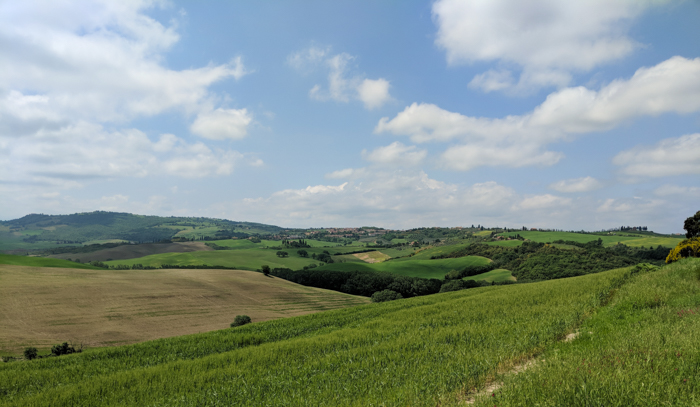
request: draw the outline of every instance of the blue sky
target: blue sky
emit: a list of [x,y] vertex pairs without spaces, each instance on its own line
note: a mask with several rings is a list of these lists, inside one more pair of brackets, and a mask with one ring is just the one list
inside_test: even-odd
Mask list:
[[0,219],[13,219],[29,213],[59,214],[98,210],[164,215],[205,216],[270,223],[288,227],[373,226],[392,228],[472,225],[598,230],[627,225],[643,225],[660,232],[681,232],[683,220],[700,209],[700,5],[697,1],[593,1],[565,2],[550,0],[430,1],[178,2],[132,0],[124,2],[0,2]]

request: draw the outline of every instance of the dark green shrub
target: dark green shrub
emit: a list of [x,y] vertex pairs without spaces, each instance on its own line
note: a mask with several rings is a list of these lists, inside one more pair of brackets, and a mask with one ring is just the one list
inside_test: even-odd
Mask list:
[[35,359],[38,355],[38,351],[36,347],[27,347],[24,351],[24,357],[25,359],[30,360]]
[[237,315],[234,320],[230,325],[230,327],[235,327],[240,326],[251,323],[252,321],[250,317],[246,315]]
[[395,291],[386,289],[387,290],[377,291],[371,295],[371,301],[376,303],[377,302],[383,302],[395,300],[404,298],[403,296]]
[[450,280],[441,285],[440,293],[447,292],[456,291],[480,286],[480,284],[473,280]]
[[63,342],[65,343],[53,345],[51,351],[51,353],[55,356],[59,356],[69,354],[76,353],[76,351],[74,347],[67,342]]
[[270,266],[268,265],[263,265],[262,267],[262,271],[265,276],[268,276],[270,273]]

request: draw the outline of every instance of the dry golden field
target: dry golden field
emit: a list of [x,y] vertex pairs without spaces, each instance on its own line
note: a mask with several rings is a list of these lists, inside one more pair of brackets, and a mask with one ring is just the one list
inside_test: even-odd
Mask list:
[[95,347],[127,344],[160,338],[227,328],[237,314],[249,315],[254,322],[298,315],[368,303],[370,299],[326,290],[298,285],[278,278],[268,277],[256,272],[237,270],[91,270],[0,265],[0,354],[19,354],[26,346],[34,346],[43,349],[64,341]]

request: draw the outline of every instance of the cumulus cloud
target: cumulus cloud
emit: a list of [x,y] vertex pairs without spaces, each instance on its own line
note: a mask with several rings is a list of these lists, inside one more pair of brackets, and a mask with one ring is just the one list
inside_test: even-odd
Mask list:
[[215,110],[204,112],[199,114],[191,126],[190,129],[193,133],[205,138],[217,140],[230,139],[236,140],[244,138],[247,134],[247,129],[252,120],[252,116],[248,113],[247,109],[227,109],[219,108]]
[[[700,58],[688,59],[681,57],[673,57],[652,67],[640,68],[630,79],[614,81],[597,91],[581,87],[566,88],[553,93],[530,113],[496,118],[473,117],[445,110],[433,104],[414,103],[392,118],[385,117],[380,120],[374,130],[377,134],[388,133],[400,136],[407,136],[415,143],[455,141],[460,144],[449,148],[443,155],[443,164],[449,168],[466,170],[482,165],[506,165],[510,162],[520,160],[526,165],[552,165],[562,158],[562,154],[543,149],[549,144],[567,139],[574,135],[609,130],[629,120],[644,116],[655,116],[666,113],[683,114],[700,111]],[[616,160],[620,163],[628,159],[622,156]]]
[[42,130],[33,135],[14,140],[10,143],[1,143],[4,154],[0,154],[0,182],[77,187],[90,180],[120,177],[144,177],[150,175],[172,175],[190,178],[230,174],[236,165],[244,161],[242,154],[232,150],[211,149],[202,143],[189,143],[171,134],[164,134],[154,143],[146,134],[136,129],[109,131],[99,125],[82,122],[56,130]]
[[640,45],[630,38],[627,34],[630,23],[649,7],[666,1],[618,0],[614,1],[596,0],[569,2],[550,0],[500,0],[484,1],[438,0],[433,5],[432,11],[438,30],[435,44],[446,51],[447,61],[451,64],[495,61],[516,67],[522,71],[518,83],[507,80],[511,72],[503,70],[497,74],[493,71],[475,76],[471,85],[487,91],[508,89],[514,86],[522,89],[537,88],[543,86],[565,86],[570,82],[572,72],[589,70],[595,67],[627,56]]
[[631,176],[656,177],[691,174],[700,174],[700,132],[675,138],[670,138],[662,140],[654,147],[640,146],[620,153],[613,158],[613,163],[620,166],[623,174]]
[[348,74],[350,62],[356,58],[348,53],[342,53],[331,55],[330,48],[311,47],[292,54],[286,59],[288,64],[302,73],[308,73],[320,67],[328,71],[328,82],[327,89],[317,83],[310,89],[309,96],[313,99],[321,101],[333,100],[339,102],[347,103],[351,100],[360,100],[368,110],[380,108],[392,99],[389,93],[390,82],[384,78],[374,79],[369,79],[359,75]]
[[589,192],[598,189],[602,187],[602,183],[593,177],[588,176],[580,178],[573,179],[563,180],[550,184],[549,188],[557,191],[566,193]]
[[420,164],[427,155],[427,151],[423,150],[419,150],[414,146],[407,146],[399,142],[395,142],[387,146],[380,147],[370,152],[363,150],[362,155],[365,160],[376,163],[383,164],[413,166]]
[[381,78],[376,80],[366,79],[361,82],[357,89],[359,98],[365,105],[368,110],[378,108],[382,106],[391,99],[389,92],[390,83],[386,80]]
[[228,78],[237,80],[249,73],[239,55],[228,62],[183,70],[168,69],[163,63],[165,54],[179,39],[176,20],[165,26],[145,13],[162,3],[139,0],[126,2],[48,2],[39,7],[32,3],[0,3],[0,43],[4,44],[0,79],[0,181],[5,182],[62,186],[68,188],[84,185],[88,180],[123,177],[143,177],[156,174],[174,175],[191,178],[229,174],[245,155],[232,150],[212,149],[202,143],[188,143],[172,134],[161,135],[155,142],[143,132],[128,125],[130,121],[172,111],[186,116],[197,115],[191,128],[193,133],[209,139],[238,139],[245,136],[252,117],[246,109],[213,109],[213,103],[219,98],[208,90],[211,85]]
[[32,2],[0,5],[0,40],[3,44],[3,68],[0,77],[0,94],[13,93],[15,98],[24,98],[16,108],[23,111],[14,116],[20,119],[25,115],[56,120],[63,117],[75,119],[124,122],[136,117],[150,116],[175,108],[193,111],[209,96],[207,89],[213,83],[231,77],[238,80],[247,73],[240,57],[233,58],[229,63],[175,71],[162,66],[162,54],[173,46],[179,39],[175,26],[166,27],[143,13],[155,3],[135,1],[117,5],[101,2],[75,3],[59,2],[42,4],[40,12]]

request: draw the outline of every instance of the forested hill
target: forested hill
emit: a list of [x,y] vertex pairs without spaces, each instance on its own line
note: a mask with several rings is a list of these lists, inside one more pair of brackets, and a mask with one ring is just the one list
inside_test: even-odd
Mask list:
[[21,241],[25,244],[38,244],[42,242],[56,244],[80,244],[93,241],[118,240],[141,243],[146,242],[155,242],[172,239],[193,240],[205,240],[209,238],[247,237],[251,235],[263,235],[279,233],[282,229],[276,226],[254,223],[199,217],[166,217],[137,215],[126,213],[96,211],[92,212],[63,215],[30,214],[18,219],[0,222],[0,245],[17,246]]

